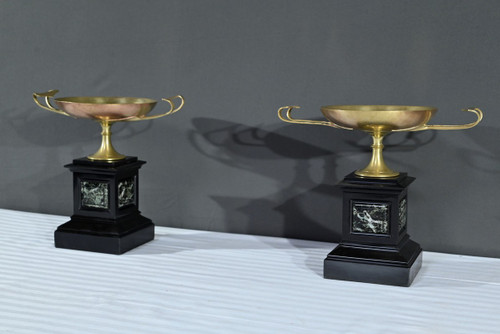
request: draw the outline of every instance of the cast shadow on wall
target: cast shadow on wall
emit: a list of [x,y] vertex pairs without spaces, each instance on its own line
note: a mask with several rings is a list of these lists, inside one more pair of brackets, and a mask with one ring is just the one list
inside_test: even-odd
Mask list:
[[[336,185],[340,180],[337,176],[337,162],[340,154],[357,153],[370,150],[366,134],[357,131],[351,132],[346,138],[346,132],[325,127],[305,127],[286,124],[272,131],[217,119],[207,118],[196,118],[192,120],[195,129],[190,135],[190,142],[200,153],[225,165],[263,175],[279,186],[276,192],[261,198],[226,196],[210,196],[224,211],[226,224],[225,228],[229,232],[277,236],[291,238],[335,242],[339,241],[341,232],[340,220],[342,201],[340,189]],[[415,133],[408,133],[395,144],[387,145],[391,150],[413,150],[433,140],[434,136],[421,137]],[[283,172],[282,168],[290,169],[290,165],[294,174]],[[317,172],[319,178],[310,174]],[[322,170],[318,172],[318,164]],[[258,185],[248,185],[253,188]]]
[[466,131],[466,135],[475,143],[480,146],[483,150],[467,150],[463,155],[464,161],[470,166],[485,173],[494,175],[495,174],[500,174],[500,166],[498,163],[498,157],[500,157],[500,146],[497,141],[491,139],[497,137],[500,129],[489,126],[481,125],[480,131]]

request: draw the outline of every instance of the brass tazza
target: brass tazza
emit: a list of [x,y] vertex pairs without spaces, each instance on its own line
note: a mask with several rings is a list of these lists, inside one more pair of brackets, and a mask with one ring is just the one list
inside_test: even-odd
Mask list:
[[483,118],[482,111],[478,108],[468,108],[463,110],[474,113],[477,117],[476,121],[461,125],[428,125],[427,123],[437,111],[437,108],[424,106],[375,105],[330,105],[321,107],[321,111],[328,121],[317,121],[292,118],[291,113],[294,108],[301,108],[297,106],[282,106],[278,111],[279,118],[285,122],[301,124],[323,125],[346,130],[360,130],[369,133],[373,139],[371,160],[366,167],[355,172],[356,176],[371,178],[393,178],[398,176],[399,172],[390,169],[384,161],[382,153],[384,146],[382,142],[385,136],[392,132],[434,130],[458,130],[471,128],[477,125]]
[[[50,101],[59,90],[51,90],[44,93],[33,93],[33,98],[36,104],[42,108],[60,114],[76,118],[85,118],[92,119],[100,123],[102,130],[101,134],[102,136],[101,146],[97,152],[88,156],[89,159],[94,160],[111,162],[124,159],[126,156],[117,152],[114,148],[111,141],[111,126],[115,123],[121,121],[135,121],[150,120],[173,114],[181,109],[184,104],[184,98],[180,95],[162,99],[170,104],[170,110],[162,114],[151,116],[146,116],[154,107],[158,101],[146,98],[124,97],[74,97],[54,98],[54,102],[60,109],[55,108]],[[176,109],[173,99],[180,99],[180,104]],[[40,103],[39,98],[44,98],[45,104]]]

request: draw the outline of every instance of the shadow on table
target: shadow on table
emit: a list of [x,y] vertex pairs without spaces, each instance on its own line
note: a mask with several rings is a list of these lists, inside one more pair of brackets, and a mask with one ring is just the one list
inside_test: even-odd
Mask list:
[[[336,244],[306,240],[294,239],[289,239],[277,237],[255,236],[238,234],[215,232],[209,232],[189,230],[172,230],[172,232],[166,231],[162,231],[156,234],[154,240],[128,252],[121,256],[137,256],[161,254],[173,254],[183,252],[194,252],[200,250],[225,250],[229,251],[234,250],[251,250],[249,251],[274,249],[283,251],[290,250],[290,258],[285,259],[298,266],[312,271],[322,278],[323,272],[323,260],[326,256]],[[254,259],[257,255],[253,251],[251,255]],[[297,257],[297,249],[301,251]],[[262,253],[263,257],[268,253]]]
[[304,244],[304,240],[292,239],[288,239],[290,245],[298,249],[305,255],[305,259],[297,264],[304,265],[310,270],[323,279],[323,262],[327,255],[332,249],[336,247],[337,243],[324,243],[318,244],[316,248],[307,247],[307,244]]

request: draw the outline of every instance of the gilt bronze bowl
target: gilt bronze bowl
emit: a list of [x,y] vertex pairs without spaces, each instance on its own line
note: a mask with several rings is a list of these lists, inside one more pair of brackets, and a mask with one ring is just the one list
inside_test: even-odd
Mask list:
[[425,106],[381,105],[328,105],[320,108],[327,121],[321,121],[298,119],[292,118],[291,113],[294,108],[301,108],[297,106],[289,106],[281,107],[278,111],[279,118],[285,122],[301,124],[324,125],[347,130],[360,130],[368,133],[373,137],[372,154],[371,161],[366,167],[355,172],[356,176],[370,178],[393,178],[398,176],[399,172],[390,169],[384,161],[382,153],[384,147],[382,143],[384,136],[392,132],[432,130],[458,130],[472,128],[480,122],[483,116],[482,111],[477,108],[468,108],[464,110],[475,114],[477,118],[474,122],[461,125],[427,125],[433,115],[437,112],[437,108]]
[[[126,156],[117,152],[114,148],[111,142],[111,125],[120,121],[135,121],[150,120],[173,114],[181,109],[184,104],[183,96],[179,95],[162,99],[170,104],[170,110],[165,113],[156,115],[148,116],[149,112],[155,107],[157,101],[147,98],[125,97],[80,96],[76,97],[71,97],[53,98],[59,90],[52,90],[44,93],[33,93],[33,98],[36,104],[40,107],[59,114],[76,118],[91,119],[99,122],[102,128],[102,139],[100,149],[95,153],[88,156],[89,159],[94,160],[111,162],[124,159]],[[180,99],[180,104],[176,108],[173,99]],[[51,104],[50,98],[52,97],[59,110]],[[40,103],[39,98],[44,98],[45,104]]]

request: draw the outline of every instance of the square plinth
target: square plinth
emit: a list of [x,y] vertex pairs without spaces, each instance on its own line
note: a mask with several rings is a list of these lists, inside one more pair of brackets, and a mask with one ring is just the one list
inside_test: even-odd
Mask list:
[[359,177],[352,173],[344,178],[340,185],[343,193],[342,238],[338,246],[324,259],[324,278],[403,286],[409,286],[420,269],[422,260],[422,250],[416,242],[412,241],[407,233],[408,216],[408,187],[415,179],[402,172],[398,177],[388,179],[366,178]]
[[127,158],[112,162],[100,161],[93,161],[87,158],[74,159],[72,164],[66,165],[73,174],[73,188],[74,212],[70,221],[60,226],[55,232],[55,247],[114,254],[120,254],[154,239],[154,225],[151,220],[141,215],[139,209],[139,178],[138,171],[145,162],[139,160],[135,157],[125,157]]

